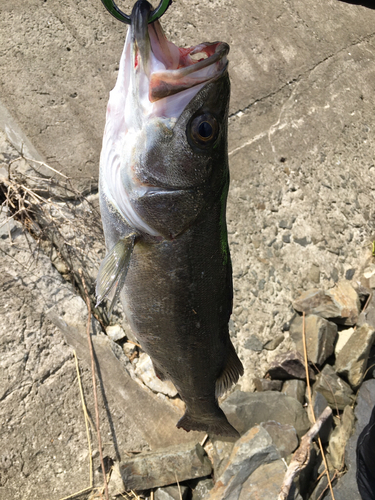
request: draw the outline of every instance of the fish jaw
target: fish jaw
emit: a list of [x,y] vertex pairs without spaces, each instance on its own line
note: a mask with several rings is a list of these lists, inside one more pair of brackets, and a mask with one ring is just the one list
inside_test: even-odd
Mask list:
[[[226,73],[229,45],[219,42],[201,44],[195,47],[181,49],[167,40],[158,21],[147,26],[147,30],[140,34],[132,24],[128,31],[120,63],[118,79],[109,99],[100,165],[100,188],[107,201],[115,211],[121,214],[130,226],[144,234],[154,237],[166,236],[136,210],[136,202],[146,196],[153,195],[159,191],[188,189],[195,188],[205,182],[207,177],[205,168],[190,169],[187,176],[184,171],[180,177],[154,174],[155,152],[178,132],[176,125],[184,110],[207,84],[215,81]],[[198,61],[194,59],[198,53],[203,57]],[[164,164],[163,171],[168,167],[169,158]]]

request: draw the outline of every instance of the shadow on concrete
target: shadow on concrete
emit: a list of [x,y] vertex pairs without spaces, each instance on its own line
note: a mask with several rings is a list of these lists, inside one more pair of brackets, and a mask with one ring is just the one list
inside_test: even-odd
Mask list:
[[347,3],[354,5],[360,5],[367,8],[375,10],[375,5],[374,0],[339,0],[340,2]]
[[[93,345],[93,352],[95,364],[96,371],[99,382],[100,389],[109,425],[112,437],[112,440],[116,455],[116,459],[118,462],[122,460],[120,455],[118,443],[116,435],[115,428],[111,412],[109,406],[108,400],[106,396],[105,388],[103,380],[99,362],[95,351],[95,347]],[[96,325],[92,324],[92,328],[95,328]]]

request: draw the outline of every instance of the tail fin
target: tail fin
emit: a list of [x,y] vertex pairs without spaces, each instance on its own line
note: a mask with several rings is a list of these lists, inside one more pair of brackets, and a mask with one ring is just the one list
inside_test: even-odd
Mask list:
[[191,430],[199,431],[203,431],[211,435],[218,435],[238,438],[241,436],[238,432],[228,421],[222,410],[218,407],[214,415],[209,419],[189,414],[189,408],[177,424],[177,428],[182,428],[188,432]]

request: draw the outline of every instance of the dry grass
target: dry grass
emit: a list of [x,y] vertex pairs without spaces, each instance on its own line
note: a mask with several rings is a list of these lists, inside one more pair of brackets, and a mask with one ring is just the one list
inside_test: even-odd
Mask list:
[[[73,187],[70,179],[45,163],[32,161],[42,165],[60,178],[46,178],[39,175],[33,176],[19,173],[16,168],[17,162],[29,160],[22,155],[9,161],[7,175],[0,178],[0,215],[3,214],[0,224],[0,228],[7,224],[12,220],[20,222],[27,238],[31,237],[36,241],[38,249],[42,249],[65,279],[71,282],[83,299],[85,295],[81,277],[78,271],[81,267],[86,282],[94,315],[105,329],[108,323],[108,319],[104,307],[95,308],[95,281],[100,262],[105,253],[104,239],[97,200],[92,196],[85,196]],[[9,241],[13,245],[12,236],[9,230]],[[34,258],[38,256],[33,251]]]

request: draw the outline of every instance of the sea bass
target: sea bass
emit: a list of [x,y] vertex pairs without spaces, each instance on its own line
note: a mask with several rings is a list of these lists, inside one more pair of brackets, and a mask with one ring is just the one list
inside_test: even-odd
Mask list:
[[128,320],[135,335],[145,352],[150,355],[157,377],[172,381],[186,405],[186,411],[176,427],[222,435],[238,435],[219,407],[217,398],[236,382],[244,370],[229,337],[228,324],[232,309],[232,272],[226,225],[226,204],[229,182],[227,150],[227,125],[230,85],[227,70],[228,45],[224,43],[204,43],[192,48],[179,48],[167,40],[158,21],[148,24],[151,6],[146,0],[139,0],[134,7],[122,57],[117,82],[109,98],[100,164],[100,206],[107,250],[107,254],[100,267],[97,282],[98,303],[108,298],[112,305],[120,297]]

